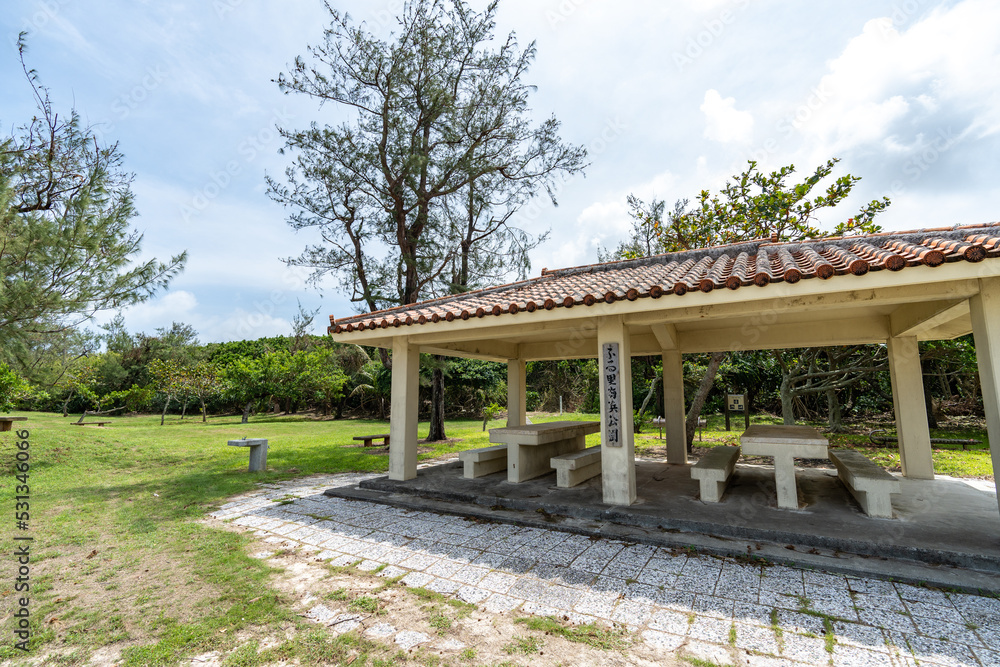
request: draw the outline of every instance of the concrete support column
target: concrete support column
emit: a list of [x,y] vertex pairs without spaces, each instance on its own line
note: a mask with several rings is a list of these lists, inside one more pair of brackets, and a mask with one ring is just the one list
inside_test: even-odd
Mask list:
[[617,399],[620,446],[612,447],[602,438],[601,454],[603,501],[609,505],[628,506],[636,501],[636,492],[631,367],[631,353],[629,332],[620,316],[610,316],[599,319],[597,335],[600,377],[602,434],[607,432],[609,422],[608,375],[605,371],[604,347],[605,343],[618,343],[618,366]]
[[685,420],[685,408],[683,374],[682,355],[678,350],[667,350],[662,353],[665,425],[664,429],[666,444],[667,459],[669,463],[687,464],[687,454]]
[[970,309],[985,412],[993,467],[995,478],[1000,472],[1000,278],[980,279],[980,293],[970,298]]
[[509,359],[507,366],[507,408],[508,414],[507,427],[517,427],[526,425],[526,362],[522,359]]
[[418,428],[419,358],[419,347],[410,345],[407,337],[393,337],[391,389],[389,476],[392,480],[405,481],[416,477]]
[[934,479],[934,473],[930,437],[926,412],[922,372],[917,337],[891,337],[887,344],[888,348],[891,380],[901,466],[904,476],[917,479]]

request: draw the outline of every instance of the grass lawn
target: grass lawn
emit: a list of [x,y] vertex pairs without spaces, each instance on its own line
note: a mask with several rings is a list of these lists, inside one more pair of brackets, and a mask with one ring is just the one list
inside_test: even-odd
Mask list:
[[[0,434],[3,480],[0,484],[0,506],[14,510],[16,431],[27,428],[30,434],[30,531],[17,533],[34,537],[31,568],[32,656],[58,648],[65,656],[54,664],[84,664],[95,648],[124,641],[136,644],[125,652],[127,665],[175,664],[182,656],[235,646],[235,633],[252,626],[301,623],[268,585],[271,568],[246,554],[247,536],[207,528],[195,522],[231,496],[251,489],[258,483],[318,473],[387,471],[388,455],[355,445],[352,436],[388,432],[386,422],[358,420],[325,421],[303,416],[256,417],[244,426],[239,416],[182,420],[172,415],[161,428],[158,416],[124,417],[103,428],[70,426],[77,418],[45,413],[14,413],[29,419],[15,424],[16,430]],[[448,422],[449,443],[421,447],[421,460],[490,444],[480,422]],[[268,438],[268,472],[247,473],[248,449],[226,446],[227,439]],[[0,582],[5,609],[13,610],[16,598],[12,576]],[[0,660],[25,656],[6,640],[0,646]],[[14,619],[5,611],[0,631],[12,638]],[[427,423],[420,425],[421,438],[427,435]]]
[[[323,643],[312,626],[292,612],[286,599],[270,584],[275,569],[246,553],[250,535],[209,528],[197,522],[210,510],[259,483],[321,473],[388,470],[388,455],[354,445],[352,436],[387,432],[386,422],[354,420],[324,421],[301,416],[257,417],[244,426],[238,416],[180,420],[173,416],[161,428],[158,416],[117,418],[106,428],[70,426],[75,419],[54,414],[19,413],[29,418],[14,431],[0,434],[3,480],[0,484],[0,504],[14,509],[16,432],[26,428],[30,433],[30,530],[16,533],[31,536],[31,655],[49,655],[46,664],[83,665],[101,646],[128,646],[122,654],[126,665],[173,665],[185,657],[214,650],[226,652],[240,646],[239,633],[261,628],[283,628],[289,643],[274,656],[292,656],[304,664],[337,663],[346,654],[344,645]],[[451,442],[421,447],[421,460],[489,444],[481,422],[459,421],[446,425]],[[955,447],[935,451],[938,472],[982,477],[991,474],[988,452],[983,447],[966,453]],[[11,645],[15,599],[13,575],[0,582],[4,605],[0,659],[25,657]],[[248,450],[226,446],[227,439],[268,438],[268,472],[247,473]],[[351,650],[371,653],[354,665],[405,664],[408,660],[355,637],[337,641],[358,643]],[[726,432],[719,418],[710,419],[705,445],[733,440],[739,431]],[[885,466],[898,465],[898,456],[890,449],[864,449]],[[636,439],[639,453],[658,445],[648,432]],[[533,421],[598,418],[594,415],[533,416]],[[236,650],[226,665],[258,664]],[[861,443],[863,436],[835,436],[834,442]],[[946,437],[986,437],[982,432],[957,435],[950,431]],[[599,436],[592,435],[587,445],[597,444]]]

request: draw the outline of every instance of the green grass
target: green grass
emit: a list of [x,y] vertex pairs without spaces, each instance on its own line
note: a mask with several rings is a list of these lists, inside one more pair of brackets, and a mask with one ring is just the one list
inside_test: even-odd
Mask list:
[[[322,421],[303,416],[256,417],[244,426],[238,416],[201,420],[170,417],[161,428],[158,416],[121,417],[105,428],[76,427],[56,413],[21,413],[29,419],[16,425],[30,431],[31,534],[39,554],[33,564],[31,656],[57,641],[66,651],[80,646],[84,660],[96,648],[121,641],[133,642],[123,655],[125,665],[170,665],[201,651],[238,649],[234,635],[242,629],[303,623],[270,585],[273,568],[246,554],[250,535],[205,527],[197,522],[231,496],[254,489],[258,483],[279,481],[316,473],[387,471],[388,457],[354,446],[352,436],[386,431],[386,422],[363,420]],[[433,445],[420,459],[490,444],[480,421],[448,422],[448,435],[461,443]],[[16,431],[0,434],[0,468],[5,479],[0,489],[0,507],[13,507]],[[226,446],[227,439],[268,438],[268,472],[247,473],[247,450]],[[282,650],[290,656],[339,654],[340,649],[299,642]],[[24,657],[8,643],[0,646],[0,659]],[[0,589],[6,600],[13,594],[13,581],[3,580]],[[4,636],[12,636],[12,617],[0,623]]]
[[515,636],[512,641],[507,644],[503,647],[505,652],[509,654],[516,654],[531,655],[539,652],[544,642],[540,638],[532,637]]
[[534,616],[516,618],[514,622],[525,625],[529,629],[564,638],[570,641],[585,644],[598,649],[616,651],[625,649],[630,643],[627,633],[622,628],[605,628],[595,624],[571,625],[563,623],[552,617],[540,617]]
[[379,601],[377,598],[370,596],[359,596],[351,601],[348,605],[348,608],[353,611],[361,612],[371,614],[379,614],[381,607]]

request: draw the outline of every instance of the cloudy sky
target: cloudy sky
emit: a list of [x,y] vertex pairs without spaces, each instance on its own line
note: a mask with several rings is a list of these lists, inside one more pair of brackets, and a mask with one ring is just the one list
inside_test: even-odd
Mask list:
[[[515,31],[523,44],[535,39],[539,56],[527,79],[538,87],[531,104],[539,118],[554,113],[562,122],[564,140],[589,146],[591,165],[586,174],[561,185],[558,209],[543,201],[525,209],[521,222],[530,229],[552,229],[550,240],[532,253],[533,271],[596,261],[598,247],[614,246],[629,230],[626,197],[692,198],[703,188],[716,189],[753,159],[769,170],[791,163],[806,172],[831,157],[843,158],[839,172],[863,176],[854,196],[834,216],[843,220],[864,202],[888,194],[894,203],[880,221],[888,230],[996,222],[1000,187],[1000,3],[993,1],[844,0],[810,3],[772,0],[501,0],[498,33]],[[280,260],[298,254],[311,239],[288,228],[285,211],[265,195],[264,173],[280,176],[286,163],[275,128],[336,121],[337,110],[280,94],[272,80],[308,45],[318,43],[328,19],[322,0],[101,0],[6,0],[0,19],[0,119],[6,133],[31,118],[34,108],[13,45],[20,30],[30,31],[28,64],[39,72],[60,111],[75,107],[108,141],[118,141],[134,179],[146,255],[164,258],[187,248],[190,258],[186,271],[159,298],[125,312],[129,331],[149,331],[177,320],[195,326],[204,342],[287,333],[298,303],[319,311],[317,333],[328,315],[346,316],[354,308],[334,284],[317,291]],[[403,0],[330,0],[376,30],[389,30]]]

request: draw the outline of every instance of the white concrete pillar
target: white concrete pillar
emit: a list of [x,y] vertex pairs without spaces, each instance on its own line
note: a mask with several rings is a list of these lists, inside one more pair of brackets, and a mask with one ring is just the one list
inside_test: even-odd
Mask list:
[[517,427],[526,425],[526,362],[522,359],[509,359],[507,366],[507,427]]
[[995,479],[1000,472],[1000,278],[980,279],[980,292],[969,300],[977,358],[993,468]]
[[929,430],[926,412],[922,372],[917,337],[892,337],[887,341],[891,381],[901,465],[904,476],[917,479],[934,479],[934,473]]
[[683,371],[682,354],[676,350],[668,350],[662,352],[665,424],[664,429],[666,444],[667,459],[669,463],[687,464],[687,457]]
[[[606,504],[622,506],[630,505],[636,501],[636,492],[631,367],[630,335],[620,315],[600,318],[598,325],[598,345],[601,399],[602,440],[601,451],[603,500]],[[609,380],[604,357],[605,347],[609,343],[616,343],[618,348],[617,381],[617,400],[609,402]],[[618,407],[617,434],[620,446],[615,447],[605,440],[609,425],[609,417],[615,417],[609,411],[610,404]]]
[[417,458],[419,390],[419,347],[410,345],[407,337],[393,337],[391,389],[389,476],[392,480],[405,481],[416,477]]

